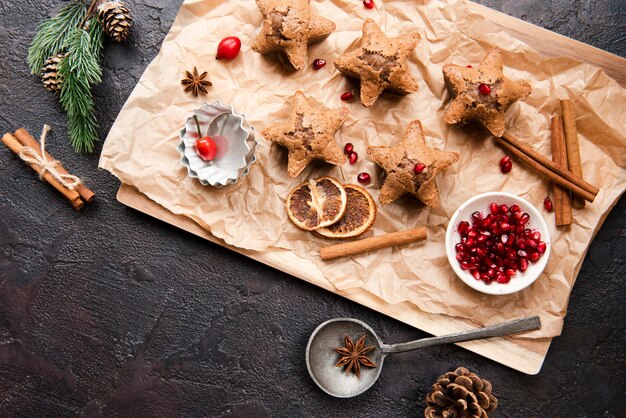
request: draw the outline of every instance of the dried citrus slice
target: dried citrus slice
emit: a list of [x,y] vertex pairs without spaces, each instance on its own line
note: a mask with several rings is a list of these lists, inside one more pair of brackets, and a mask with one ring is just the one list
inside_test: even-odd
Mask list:
[[317,233],[328,238],[347,238],[359,236],[365,232],[373,223],[375,219],[377,211],[377,207],[371,195],[362,187],[348,184],[344,186],[347,197],[347,201],[346,210],[342,218],[337,222],[327,227],[316,230]]
[[338,221],[343,215],[346,209],[347,196],[344,188],[339,181],[331,177],[323,177],[303,183],[294,189],[287,198],[286,205],[288,214],[291,220],[299,227],[305,230],[313,230],[331,225]]

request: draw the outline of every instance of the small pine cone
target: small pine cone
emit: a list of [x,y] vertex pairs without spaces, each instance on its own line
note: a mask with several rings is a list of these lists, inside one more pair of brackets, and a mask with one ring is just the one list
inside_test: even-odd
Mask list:
[[427,407],[424,414],[425,418],[488,418],[487,413],[496,409],[498,404],[497,398],[492,395],[492,387],[491,383],[470,372],[466,368],[460,367],[454,371],[446,373],[438,378],[431,391],[426,397]]
[[110,1],[106,1],[98,6],[98,16],[103,28],[104,32],[116,42],[124,42],[129,36],[133,20],[132,19],[129,10],[123,2],[118,0],[114,0]]
[[52,92],[60,93],[62,86],[62,79],[58,71],[59,67],[59,63],[68,55],[65,53],[61,53],[51,57],[46,61],[42,70],[41,77],[43,83],[46,89]]

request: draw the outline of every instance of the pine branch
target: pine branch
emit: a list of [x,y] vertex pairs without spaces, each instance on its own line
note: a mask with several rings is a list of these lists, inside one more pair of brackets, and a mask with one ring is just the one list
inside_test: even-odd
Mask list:
[[40,76],[44,64],[47,59],[61,52],[67,36],[71,31],[79,25],[86,15],[87,7],[81,1],[75,1],[63,7],[59,13],[55,16],[45,20],[39,25],[37,33],[34,38],[29,49],[28,58],[29,67],[32,75]]

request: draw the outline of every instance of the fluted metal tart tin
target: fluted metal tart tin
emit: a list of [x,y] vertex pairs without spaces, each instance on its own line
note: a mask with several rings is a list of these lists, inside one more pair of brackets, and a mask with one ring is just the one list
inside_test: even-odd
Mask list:
[[[179,132],[180,140],[177,148],[181,155],[180,163],[186,168],[190,177],[197,178],[201,184],[210,186],[221,187],[236,183],[241,178],[248,174],[251,164],[256,161],[256,155],[257,141],[254,127],[247,121],[244,115],[234,110],[232,106],[217,101],[211,104],[206,103],[199,109],[195,110],[187,120],[184,128]],[[198,119],[202,136],[210,136],[217,144],[217,154],[213,161],[207,162],[201,159],[196,152],[195,143],[198,138],[198,134],[194,114]]]

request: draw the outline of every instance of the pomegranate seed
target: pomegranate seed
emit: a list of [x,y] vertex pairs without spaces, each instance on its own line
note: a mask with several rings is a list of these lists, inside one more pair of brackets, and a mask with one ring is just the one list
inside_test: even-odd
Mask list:
[[467,259],[468,258],[467,253],[466,254],[463,250],[456,255],[457,262],[458,261],[463,261]]
[[522,250],[518,250],[517,255],[518,253],[518,256],[522,257],[526,257],[528,255],[526,251]]
[[352,92],[350,91],[343,93],[340,97],[342,101],[347,102],[351,101],[352,100],[354,96]]
[[523,214],[519,221],[520,224],[526,224],[530,219],[530,215],[527,213],[523,213]]
[[375,4],[373,0],[363,0],[363,4],[365,8],[369,9],[373,9],[375,6]]
[[533,249],[537,247],[537,243],[535,240],[531,239],[526,239],[525,242],[527,248]]
[[521,208],[521,207],[515,204],[511,206],[510,209],[509,209],[512,214],[520,213],[522,209]]
[[487,239],[487,236],[483,234],[480,234],[476,239],[478,243],[483,244],[484,244]]
[[473,68],[473,66],[471,65],[467,65],[466,68]]
[[469,230],[469,232],[467,234],[469,238],[475,238],[473,239],[477,238],[478,234],[479,233],[474,230]]
[[[500,168],[502,173],[505,174],[509,173],[512,169],[512,163],[510,160],[504,164],[501,160],[500,164]],[[506,156],[505,158],[507,158]]]
[[476,280],[480,280],[480,272],[476,269],[472,269],[468,271],[470,272],[470,273]]
[[507,214],[509,211],[509,207],[507,205],[503,204],[504,205],[500,205],[500,212],[504,214]]
[[527,259],[523,258],[519,260],[519,268],[521,272],[525,272],[527,270],[529,263]]
[[508,276],[514,276],[516,275],[516,271],[513,269],[506,269],[504,273]]
[[530,229],[526,228],[527,229],[524,229],[523,233],[524,237],[530,237],[532,235],[532,231]]
[[486,283],[484,284],[489,284],[493,281],[485,274],[483,274],[480,276],[482,281]]
[[552,212],[553,210],[553,203],[550,197],[546,197],[544,200],[544,207],[547,212]]
[[500,229],[504,232],[507,232],[511,230],[511,225],[505,222],[504,222],[499,225]]
[[354,147],[352,143],[347,143],[344,148],[344,152],[345,154],[349,154],[354,151]]
[[511,277],[504,274],[501,274],[497,276],[496,281],[501,284],[506,284],[510,282],[511,278]]
[[532,253],[529,258],[530,258],[530,261],[533,262],[533,263],[538,261],[540,257],[540,254],[537,252],[533,253]]
[[496,274],[496,270],[494,268],[490,268],[487,272],[487,276],[490,278],[493,278]]
[[472,214],[472,219],[475,221],[473,222],[479,221],[483,219],[482,214],[482,213],[477,211]]
[[496,214],[499,212],[499,208],[498,204],[494,202],[490,204],[490,210],[491,214],[495,215]]
[[523,214],[520,208],[520,211],[514,212],[511,217],[511,220],[515,222],[516,223],[520,220]]
[[458,226],[458,228],[457,228],[459,233],[462,234],[466,233],[469,227],[469,223],[465,221],[461,221]]
[[420,174],[425,170],[426,166],[425,164],[421,163],[417,163],[414,167],[414,171],[416,174]]
[[489,95],[491,92],[491,88],[488,84],[482,83],[481,83],[478,88],[480,93],[483,95]]
[[315,59],[313,62],[313,68],[316,70],[318,70],[322,68],[327,64],[326,60],[322,59]]
[[371,181],[371,176],[367,173],[363,172],[359,174],[358,173],[357,180],[358,182],[365,185],[369,184]]
[[358,153],[357,153],[354,151],[352,151],[349,155],[349,161],[351,165],[354,165],[358,160]]
[[504,253],[505,249],[505,247],[503,243],[497,243],[495,247],[495,252],[499,254],[500,254]]
[[540,254],[544,254],[545,253],[547,248],[547,244],[545,242],[541,241],[537,244],[537,249]]
[[468,248],[474,248],[475,246],[475,240],[472,238],[468,238],[465,246]]
[[455,249],[457,253],[463,250],[464,247],[463,246],[461,243],[457,243],[455,246]]
[[539,241],[541,240],[541,236],[540,232],[536,231],[532,233],[532,239],[535,241]]
[[464,269],[464,271],[469,269],[470,265],[468,262],[464,261],[462,261],[461,263],[460,261],[460,266],[463,271]]

